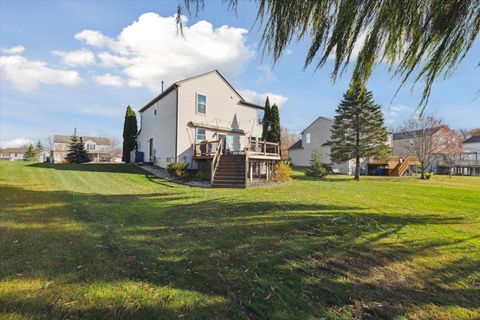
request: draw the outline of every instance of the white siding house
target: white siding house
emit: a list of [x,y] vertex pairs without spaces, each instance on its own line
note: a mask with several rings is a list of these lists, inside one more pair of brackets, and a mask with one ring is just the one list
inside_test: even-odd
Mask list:
[[[170,162],[187,162],[190,169],[206,169],[210,164],[217,144],[222,141],[223,154],[236,155],[247,155],[247,159],[253,159],[252,152],[261,145],[260,139],[262,132],[262,126],[259,115],[263,114],[263,106],[248,102],[234,89],[218,71],[214,70],[200,75],[176,82],[139,110],[141,119],[140,130],[137,136],[137,147],[139,152],[143,152],[144,161],[153,163],[159,167],[166,168]],[[275,148],[277,154],[271,156],[272,161],[279,159],[278,146],[268,146]],[[263,157],[274,151],[263,149]]]

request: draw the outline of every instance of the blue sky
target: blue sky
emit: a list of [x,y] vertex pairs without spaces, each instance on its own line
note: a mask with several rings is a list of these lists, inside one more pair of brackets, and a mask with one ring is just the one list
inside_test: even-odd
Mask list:
[[[268,56],[263,57],[259,49],[260,27],[254,24],[256,10],[253,3],[241,3],[236,14],[219,1],[207,1],[205,8],[197,14],[186,14],[186,27],[185,38],[173,37],[175,25],[173,18],[178,1],[10,1],[0,0],[0,49],[2,47],[0,69],[0,140],[3,146],[11,146],[57,134],[70,134],[76,126],[80,134],[121,137],[125,107],[129,104],[138,110],[159,92],[161,79],[167,87],[173,81],[216,68],[248,99],[261,103],[267,93],[281,104],[282,125],[298,133],[319,115],[333,116],[337,105],[348,85],[349,72],[334,84],[330,78],[332,62],[315,72],[313,67],[302,69],[309,42],[293,43],[275,67]],[[427,110],[439,114],[452,128],[480,126],[479,67],[480,45],[478,40],[450,79],[440,79],[435,83]],[[398,125],[415,111],[420,94],[421,82],[413,92],[409,83],[393,98],[400,81],[387,72],[386,66],[380,64],[369,82],[369,89],[373,91],[375,100],[383,106],[388,125]]]

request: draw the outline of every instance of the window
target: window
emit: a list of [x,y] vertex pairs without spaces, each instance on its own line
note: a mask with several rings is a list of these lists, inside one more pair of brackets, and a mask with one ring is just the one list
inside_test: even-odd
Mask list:
[[258,124],[262,124],[263,122],[264,114],[264,110],[258,110]]
[[155,108],[154,110],[154,115],[156,115],[157,114],[157,110]]
[[206,96],[201,94],[198,94],[197,92],[196,112],[199,114],[206,114]]
[[87,144],[87,150],[95,150],[95,144]]
[[196,139],[198,141],[202,141],[206,140],[206,130],[202,128],[197,128]]
[[310,144],[311,142],[311,138],[310,133],[306,133],[306,144]]

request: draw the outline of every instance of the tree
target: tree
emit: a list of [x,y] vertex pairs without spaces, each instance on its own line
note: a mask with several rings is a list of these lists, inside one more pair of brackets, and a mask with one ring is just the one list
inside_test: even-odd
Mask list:
[[476,129],[472,129],[470,133],[471,136],[476,136],[480,135],[480,128],[474,128]]
[[384,120],[380,105],[374,103],[373,98],[373,94],[365,89],[357,88],[353,92],[348,91],[344,95],[343,99],[337,108],[331,132],[331,158],[333,162],[339,163],[355,159],[355,180],[360,180],[360,159],[373,156],[386,157],[390,150],[386,143],[388,139],[388,133],[384,125]]
[[309,163],[309,167],[305,170],[305,174],[306,176],[323,178],[327,175],[327,171],[325,167],[323,165],[321,158],[321,156],[318,150],[314,149],[311,154],[311,158]]
[[464,141],[471,137],[472,129],[464,128],[460,128],[456,130],[457,133],[462,139]]
[[435,155],[443,152],[445,145],[445,141],[442,132],[438,131],[449,129],[443,124],[442,120],[433,115],[426,115],[419,118],[412,118],[405,123],[401,131],[407,142],[403,147],[408,154],[417,158],[420,163],[421,179],[425,179],[425,173],[434,161],[435,159]]
[[299,138],[297,134],[288,130],[287,128],[283,127],[282,126],[280,133],[280,152],[282,160],[287,160],[289,159],[288,152],[289,147],[293,145],[298,139]]
[[459,133],[452,130],[445,130],[443,134],[443,149],[442,151],[443,159],[449,170],[449,176],[451,177],[455,166],[460,157],[463,152],[462,145],[463,141],[464,141],[462,137]]
[[23,157],[23,160],[26,161],[38,161],[38,150],[31,144],[30,144],[27,149]]
[[125,117],[123,133],[123,152],[122,161],[128,163],[131,161],[130,156],[130,152],[135,149],[137,145],[136,140],[138,130],[137,123],[136,115],[134,110],[129,106],[127,106]]
[[280,140],[280,133],[281,129],[280,124],[280,116],[278,106],[274,104],[271,109],[270,114],[271,130],[268,132],[266,141],[278,143]]
[[71,163],[80,163],[89,162],[90,160],[88,153],[83,143],[76,133],[76,129],[75,127],[73,135],[71,136],[71,140],[68,153],[67,152],[66,160]]
[[45,148],[42,144],[40,140],[38,140],[35,147],[39,153],[44,151],[45,149]]
[[270,106],[269,97],[267,96],[264,109],[264,114],[262,123],[263,127],[262,134],[262,140],[267,141],[267,138],[269,134],[269,125],[271,129],[271,110]]
[[[316,70],[324,66],[331,56],[335,56],[332,78],[333,82],[340,77],[350,62],[354,61],[350,90],[358,86],[364,87],[376,66],[383,62],[390,66],[389,70],[401,78],[401,87],[411,78],[414,84],[423,79],[424,83],[423,93],[419,104],[423,110],[428,101],[434,80],[442,76],[448,76],[464,58],[471,48],[480,30],[480,0],[388,0],[383,1],[375,0],[352,1],[348,0],[313,0],[295,1],[273,0],[258,0],[257,18],[263,26],[262,45],[265,52],[272,55],[275,63],[281,57],[292,41],[310,40],[310,46],[305,60],[304,68],[315,62]],[[183,0],[188,11],[193,4],[199,11],[203,6],[205,0]],[[177,24],[181,33],[183,29],[181,15],[183,9],[179,6],[177,13]],[[228,0],[229,7],[237,10],[238,0]]]

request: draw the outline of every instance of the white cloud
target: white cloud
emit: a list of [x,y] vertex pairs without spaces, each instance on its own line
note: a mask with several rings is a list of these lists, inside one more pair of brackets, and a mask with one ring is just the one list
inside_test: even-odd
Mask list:
[[385,123],[388,125],[398,125],[403,121],[408,118],[412,115],[412,108],[402,105],[391,105],[385,108],[384,107]]
[[39,85],[44,84],[53,85],[58,84],[68,86],[74,86],[79,84],[82,80],[78,72],[69,70],[56,69],[48,67],[46,62],[29,60],[19,55],[14,55],[10,56],[0,56],[0,74],[7,80],[17,89],[26,92],[35,91]]
[[273,73],[272,68],[268,65],[260,65],[259,67],[258,65],[258,70],[260,70],[262,72],[260,76],[257,78],[256,82],[258,85],[277,80],[277,78],[275,74]]
[[62,51],[53,51],[52,53],[57,56],[61,57],[63,64],[72,67],[80,66],[81,67],[85,67],[91,65],[95,63],[95,58],[94,54],[90,51],[85,49],[80,49],[82,50],[77,50],[68,52]]
[[94,80],[98,83],[102,85],[120,87],[124,85],[125,85],[125,80],[119,76],[113,75],[109,73],[107,73],[103,75],[98,75],[94,76]]
[[[366,40],[366,38],[369,32],[370,32],[370,28],[367,29],[367,30],[360,32],[353,47],[352,52],[350,56],[350,61],[352,61],[356,60]],[[336,47],[334,47],[330,53],[328,57],[329,60],[335,60],[336,56],[335,53]]]
[[0,141],[0,147],[3,148],[12,148],[21,147],[27,145],[29,145],[33,143],[29,138],[23,137],[19,137],[21,138],[17,138],[10,140],[6,140]]
[[240,90],[239,92],[245,100],[251,102],[263,105],[265,102],[268,95],[271,106],[275,103],[280,107],[284,105],[287,101],[288,97],[279,94],[269,93],[271,92],[263,93],[258,93],[254,91],[250,90]]
[[246,46],[246,29],[224,26],[216,28],[208,21],[200,21],[190,26],[184,17],[183,37],[177,33],[177,28],[175,17],[163,17],[155,13],[145,13],[140,16],[138,20],[124,28],[115,39],[110,38],[97,31],[91,30],[85,30],[75,35],[75,38],[95,47],[101,47],[105,49],[97,55],[105,68],[115,68],[127,76],[126,82],[132,86],[146,86],[153,91],[158,92],[161,88],[162,79],[167,84],[203,72],[218,69],[227,76],[234,74],[242,69],[244,62],[254,57],[254,52]]
[[78,40],[82,41],[89,45],[98,47],[102,47],[106,45],[107,43],[111,41],[111,39],[110,38],[105,36],[101,33],[97,31],[86,29],[74,35],[74,38]]
[[19,45],[14,47],[8,48],[2,48],[1,51],[2,52],[6,54],[19,54],[23,52],[24,52],[25,49],[26,48],[21,45]]

